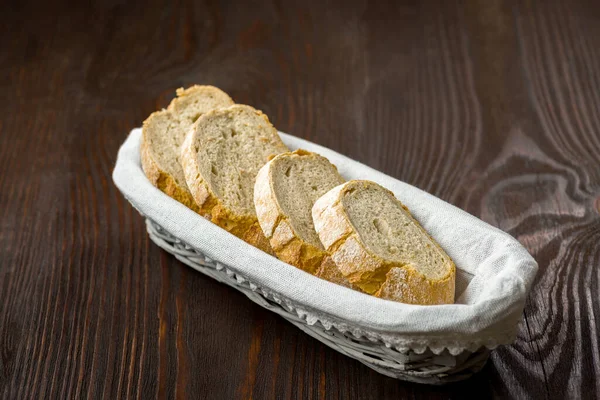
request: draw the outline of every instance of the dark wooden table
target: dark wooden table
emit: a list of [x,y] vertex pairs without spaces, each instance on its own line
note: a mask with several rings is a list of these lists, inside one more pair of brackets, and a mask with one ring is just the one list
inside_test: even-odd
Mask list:
[[[11,1],[0,5],[0,390],[3,399],[82,398],[349,398],[353,399],[478,397],[527,398],[593,398],[600,394],[600,10],[596,1],[521,3],[492,1],[448,2],[307,2],[254,5],[195,1],[106,2],[97,5]],[[117,151],[129,131],[172,99],[175,88],[195,83],[215,84],[230,93],[235,100],[264,110],[279,129],[322,144],[421,188],[514,235],[536,258],[541,268],[528,302],[516,344],[496,350],[484,370],[466,382],[440,388],[411,384],[384,377],[317,342],[277,316],[250,302],[241,294],[186,267],[149,241],[142,218],[120,195],[110,179]]]

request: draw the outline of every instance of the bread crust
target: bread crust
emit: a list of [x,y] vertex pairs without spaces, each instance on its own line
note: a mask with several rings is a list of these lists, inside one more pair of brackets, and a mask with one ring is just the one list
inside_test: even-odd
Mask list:
[[147,136],[147,132],[152,119],[161,113],[169,111],[161,110],[152,114],[144,121],[142,131],[142,137],[140,147],[140,153],[142,168],[145,174],[153,186],[157,188],[194,211],[198,212],[199,209],[187,187],[180,186],[171,175],[161,169],[151,155],[148,144]]
[[359,287],[350,283],[346,277],[342,274],[330,255],[326,255],[315,273],[315,276],[333,283],[358,291],[362,291]]
[[[196,132],[193,128],[187,135],[181,148],[181,162],[186,180],[192,196],[199,207],[201,214],[208,218],[214,223],[250,244],[272,255],[273,249],[264,234],[255,216],[249,216],[239,215],[228,209],[211,189],[201,174],[197,159],[198,148],[196,146]],[[265,114],[248,106],[237,105],[233,107],[245,107],[250,108],[272,126]],[[203,120],[212,117],[217,110],[205,114],[196,122],[195,128]]]
[[[356,185],[380,185],[367,181],[349,181],[333,189],[317,201],[314,206],[312,212],[315,228],[325,248],[332,254],[332,258],[342,275],[351,283],[359,287],[365,292],[381,298],[407,303],[429,305],[454,303],[455,276],[455,264],[448,258],[451,264],[443,277],[433,280],[428,278],[409,264],[403,264],[383,259],[369,250],[362,241],[357,230],[353,227],[341,201],[346,192]],[[425,232],[418,222],[411,216],[412,221]],[[444,254],[443,249],[432,239],[436,247]],[[408,210],[396,199],[399,205]]]
[[272,167],[279,157],[285,157],[291,154],[306,156],[316,156],[312,153],[300,149],[293,152],[278,155],[261,168],[256,179],[254,194],[254,199],[256,211],[259,222],[277,257],[281,260],[305,271],[332,282],[348,287],[354,287],[339,272],[325,248],[315,246],[302,240],[294,230],[287,216],[280,206],[273,186]]
[[217,96],[220,97],[223,104],[220,108],[229,106],[235,104],[235,103],[229,95],[220,89],[214,86],[208,85],[193,85],[187,88],[180,88],[176,89],[176,93],[177,97],[172,100],[167,109],[172,112],[177,113],[180,107],[182,107],[185,101],[196,93],[208,94],[212,92],[213,96]]
[[145,174],[153,185],[171,197],[185,205],[196,212],[201,212],[200,208],[196,203],[192,194],[187,186],[186,182],[179,182],[169,173],[161,169],[157,161],[153,158],[150,150],[148,137],[151,126],[155,118],[161,118],[166,117],[174,119],[181,122],[179,112],[185,110],[185,101],[194,100],[193,95],[198,94],[214,97],[218,97],[223,105],[230,105],[234,104],[233,100],[223,91],[213,86],[205,85],[194,85],[186,89],[180,88],[175,91],[177,95],[171,102],[167,108],[153,113],[144,121],[143,126],[142,140],[140,148],[140,154],[142,166]]
[[194,140],[193,131],[187,134],[181,148],[181,153],[180,160],[181,164],[189,191],[197,206],[199,214],[210,219],[212,210],[218,203],[217,199],[208,188],[206,183],[201,176],[195,156],[199,150],[194,145]]

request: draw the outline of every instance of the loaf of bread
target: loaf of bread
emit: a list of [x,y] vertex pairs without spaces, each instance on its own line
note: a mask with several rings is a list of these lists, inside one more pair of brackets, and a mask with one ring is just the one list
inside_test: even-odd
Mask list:
[[429,305],[454,303],[455,266],[452,260],[411,215],[407,208],[388,190],[373,182],[360,180],[353,180],[336,187],[317,200],[312,209],[312,216],[316,231],[325,249],[332,254],[332,258],[341,273],[348,281],[367,293],[386,299],[407,303]]
[[271,248],[258,223],[253,198],[255,178],[260,168],[276,155],[288,151],[275,129],[263,113],[249,106],[243,105],[234,105],[227,108],[214,110],[201,116],[187,135],[181,149],[181,161],[185,178],[192,196],[199,208],[199,213],[226,230],[262,250],[271,253]]
[[142,167],[145,174],[153,185],[171,197],[177,200],[195,211],[200,211],[187,186],[179,158],[180,148],[186,133],[195,121],[202,115],[207,112],[220,107],[227,107],[235,103],[226,93],[212,86],[193,86],[185,90],[177,89],[177,96],[171,103],[168,108],[151,114],[144,122],[140,152]]
[[259,223],[264,233],[269,240],[276,256],[280,259],[307,272],[346,286],[351,286],[339,272],[322,245],[314,228],[311,211],[315,201],[331,189],[344,182],[336,167],[325,158],[317,154],[302,150],[298,150],[278,155],[261,168],[257,176],[254,191],[254,202]]
[[382,298],[406,303],[430,305],[452,303],[454,298],[455,266],[451,259],[410,214],[407,208],[389,191],[373,182],[356,180],[345,183],[334,165],[320,155],[302,150],[289,152],[265,114],[249,106],[235,104],[226,93],[212,86],[193,86],[187,89],[177,89],[177,96],[166,109],[153,113],[144,122],[140,152],[143,170],[153,185],[236,236],[292,265],[326,280]]

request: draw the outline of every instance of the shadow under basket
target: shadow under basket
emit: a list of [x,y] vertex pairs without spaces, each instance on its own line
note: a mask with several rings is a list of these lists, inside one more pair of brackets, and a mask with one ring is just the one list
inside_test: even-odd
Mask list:
[[274,297],[226,265],[213,260],[175,237],[150,219],[146,219],[147,230],[152,241],[160,247],[173,255],[182,262],[198,271],[232,287],[245,294],[250,300],[267,309],[280,315],[306,333],[335,350],[359,361],[373,370],[390,377],[413,382],[429,384],[443,384],[466,379],[483,368],[491,351],[484,347],[474,352],[464,351],[457,355],[452,355],[446,350],[436,355],[428,349],[420,355],[412,351],[401,352],[380,342],[361,337],[355,337],[350,333],[342,333],[332,326],[328,329],[318,321],[313,324],[307,323],[306,316],[296,310],[290,303]]

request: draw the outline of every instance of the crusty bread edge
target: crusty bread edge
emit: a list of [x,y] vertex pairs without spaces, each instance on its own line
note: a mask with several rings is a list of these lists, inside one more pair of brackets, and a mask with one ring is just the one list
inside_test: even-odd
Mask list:
[[[180,159],[186,181],[191,194],[194,199],[199,206],[200,214],[208,218],[214,223],[250,244],[268,253],[273,254],[271,246],[263,232],[256,217],[240,216],[231,213],[213,193],[199,171],[197,160],[198,149],[196,145],[197,137],[197,127],[203,120],[211,117],[216,113],[226,110],[232,107],[244,107],[250,109],[266,120],[268,124],[272,126],[266,115],[260,111],[246,105],[235,104],[228,107],[212,110],[202,115],[189,131],[181,147]],[[274,134],[278,135],[276,129]]]
[[[432,281],[427,278],[412,266],[388,262],[369,251],[363,243],[358,233],[352,225],[341,203],[341,199],[346,189],[353,181],[349,181],[335,188],[317,200],[312,211],[315,228],[326,250],[332,254],[332,258],[343,275],[352,283],[358,286],[366,292],[379,297],[406,303],[431,305],[453,303],[454,299],[455,279],[455,266],[452,260],[447,256],[451,264],[447,274],[438,280]],[[386,281],[398,272],[391,269],[400,269],[406,280],[403,290],[392,292],[393,282]],[[384,281],[379,285],[369,280],[382,271],[386,273]],[[388,190],[422,231],[431,237],[412,216],[406,207]],[[432,239],[433,243],[444,254],[443,249]],[[368,185],[375,183],[366,181]]]
[[339,285],[358,291],[362,291],[359,287],[350,283],[346,277],[342,274],[330,255],[326,255],[314,275],[320,278]]
[[276,256],[283,261],[314,275],[319,266],[326,255],[325,251],[305,242],[296,234],[280,206],[275,195],[272,183],[271,167],[276,159],[283,154],[279,154],[262,167],[257,175],[254,190],[254,202],[258,221]]
[[264,234],[270,240],[277,225],[283,214],[274,196],[270,181],[270,169],[273,162],[273,158],[263,166],[259,171],[256,177],[254,188],[254,199],[255,208],[258,220]]
[[183,98],[194,94],[194,92],[201,91],[214,91],[220,93],[232,103],[228,106],[235,105],[235,103],[229,94],[224,91],[216,86],[208,85],[193,85],[187,88],[179,87],[176,91],[176,96],[171,102],[168,107],[168,110],[173,111],[177,104],[181,102]]
[[140,147],[140,155],[142,168],[150,183],[169,196],[183,204],[194,211],[198,212],[199,208],[187,187],[180,186],[170,174],[160,169],[158,165],[151,155],[146,139],[148,122],[152,116],[158,113],[169,112],[165,110],[161,110],[151,114],[143,123]]
[[218,202],[217,198],[209,190],[207,185],[201,176],[197,165],[195,156],[199,150],[195,144],[195,126],[187,133],[180,150],[180,161],[188,188],[191,195],[198,206],[199,212],[202,216],[209,217],[213,208]]
[[340,285],[356,289],[339,271],[327,251],[304,241],[297,235],[279,203],[273,187],[272,168],[277,159],[293,154],[300,155],[320,155],[300,149],[294,150],[296,151],[279,154],[262,167],[257,175],[254,192],[254,201],[258,220],[263,231],[270,243],[277,257],[281,260],[314,275]]

